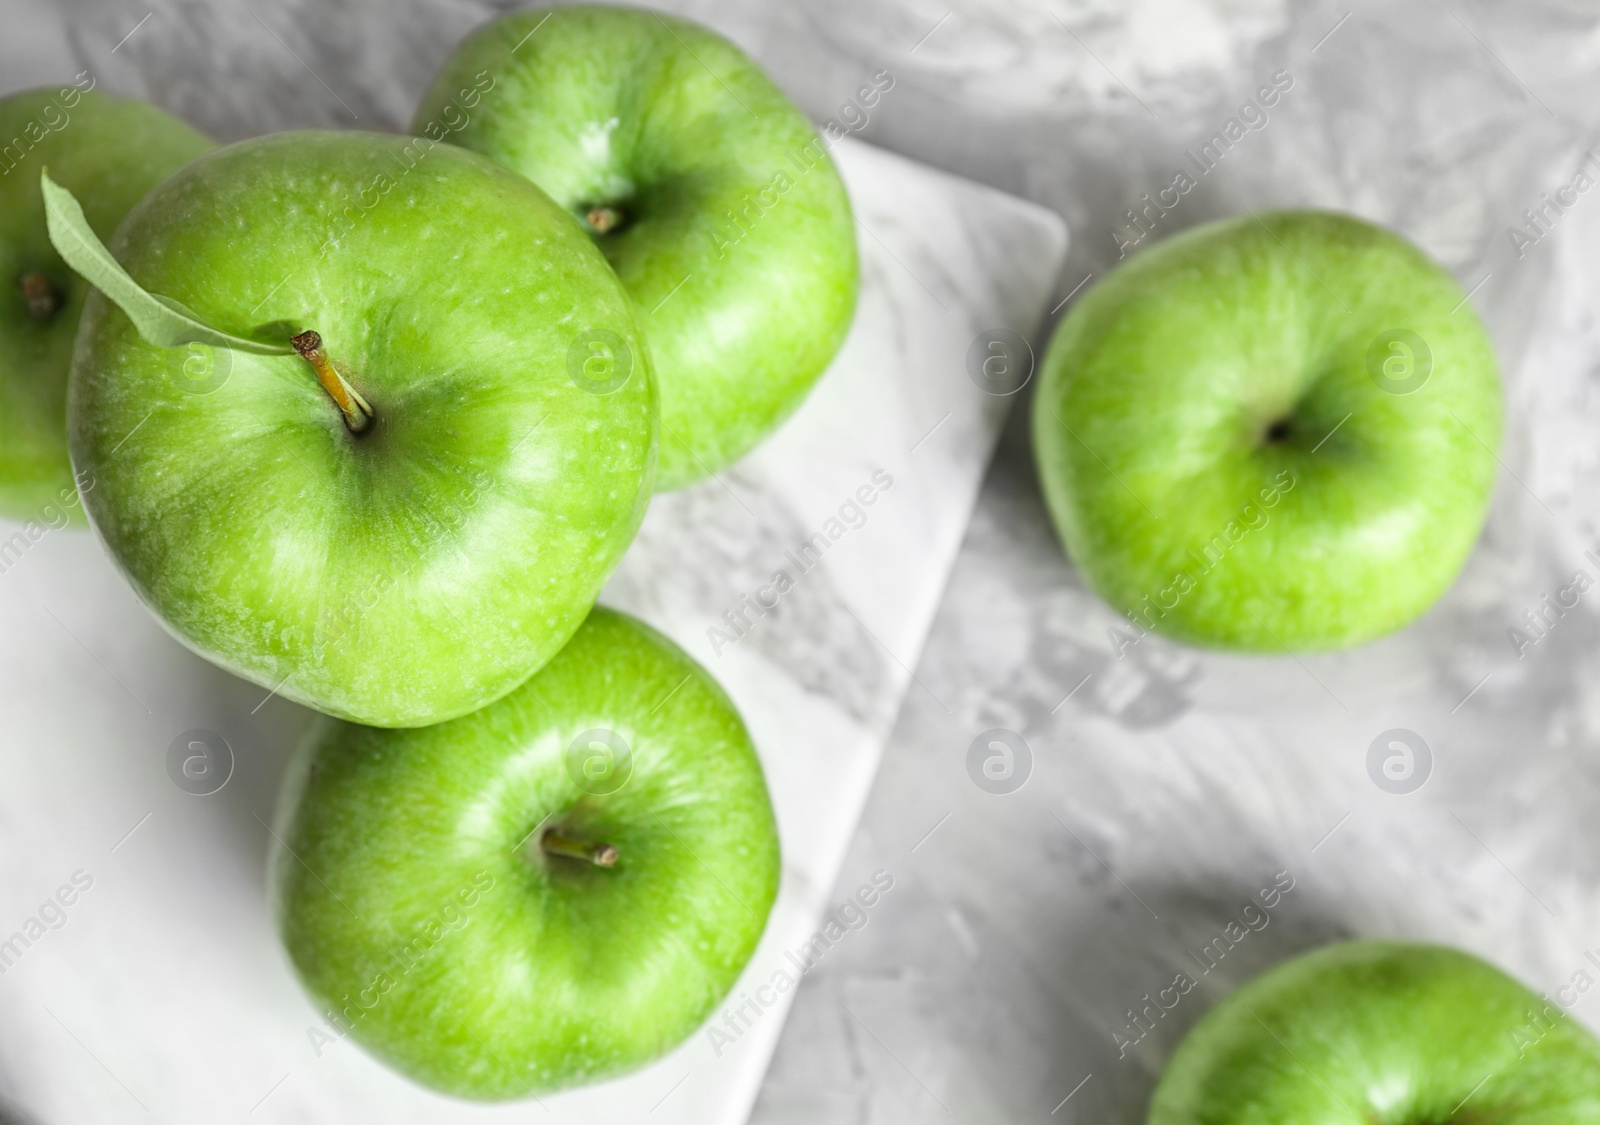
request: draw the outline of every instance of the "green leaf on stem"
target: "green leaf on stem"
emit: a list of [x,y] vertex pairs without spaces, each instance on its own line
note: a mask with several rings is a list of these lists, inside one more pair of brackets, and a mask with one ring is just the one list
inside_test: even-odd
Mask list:
[[43,171],[40,176],[50,240],[65,262],[126,313],[144,339],[155,346],[177,347],[195,343],[264,355],[294,355],[290,346],[267,344],[240,337],[206,325],[172,299],[145,291],[123,268],[91,229],[76,198]]

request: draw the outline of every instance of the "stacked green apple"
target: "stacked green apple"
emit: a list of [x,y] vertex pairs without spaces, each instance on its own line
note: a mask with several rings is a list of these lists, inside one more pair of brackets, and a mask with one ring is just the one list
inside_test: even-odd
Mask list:
[[1484,961],[1450,948],[1401,942],[1363,941],[1328,946],[1279,966],[1225,998],[1187,1034],[1160,1079],[1148,1114],[1148,1125],[1257,1125],[1261,1123],[1348,1123],[1352,1125],[1441,1125],[1477,1122],[1579,1125],[1600,1124],[1600,1042],[1566,1013]]
[[182,122],[147,104],[92,91],[93,80],[59,90],[29,90],[0,99],[0,135],[9,141],[0,188],[0,362],[0,517],[48,522],[57,510],[83,523],[67,447],[65,418],[69,365],[88,285],[64,263],[48,238],[39,172],[47,166],[56,180],[78,196],[92,231],[107,239],[131,208],[155,185],[186,162],[213,147],[211,141]]
[[466,714],[508,693],[551,658],[579,625],[634,534],[648,499],[656,445],[655,389],[642,360],[622,385],[600,395],[568,377],[568,357],[602,333],[636,356],[646,355],[626,295],[585,233],[530,182],[464,150],[371,133],[301,132],[247,140],[196,159],[148,194],[121,225],[111,250],[138,286],[243,342],[210,357],[226,375],[198,383],[186,376],[187,349],[152,342],[134,319],[100,292],[87,300],[73,364],[68,423],[74,465],[97,482],[84,500],[96,530],[138,593],[182,640],[210,659],[278,694],[341,717],[381,726],[417,726]]
[[635,303],[659,384],[662,440],[659,487],[673,488],[710,475],[742,456],[793,412],[835,353],[855,312],[858,272],[853,221],[843,185],[817,132],[759,67],[727,40],[686,20],[636,9],[584,6],[509,14],[471,35],[451,57],[415,113],[414,132],[476,150],[537,183],[588,229]]
[[314,730],[291,774],[273,859],[283,938],[303,980],[324,1008],[331,1035],[350,1034],[396,1068],[427,1085],[468,1098],[514,1098],[632,1070],[687,1037],[729,990],[756,947],[780,879],[777,836],[760,763],[737,711],[709,674],[659,634],[629,618],[597,608],[562,651],[525,684],[484,710],[436,726],[390,731],[330,720]]
[[[600,589],[633,538],[658,479],[680,485],[729,465],[791,414],[835,353],[854,313],[857,271],[853,224],[841,180],[811,126],[742,52],[697,26],[642,11],[563,10],[499,21],[462,46],[419,113],[419,138],[356,132],[286,132],[221,148],[134,103],[85,99],[72,126],[33,153],[39,168],[0,186],[8,211],[4,262],[18,282],[0,353],[0,507],[13,514],[81,479],[90,524],[134,589],[182,643],[240,676],[328,715],[304,748],[281,806],[274,867],[281,933],[299,975],[327,1012],[331,1034],[349,1035],[417,1081],[469,1098],[516,1098],[634,1069],[682,1041],[729,990],[759,941],[778,888],[779,844],[760,764],[738,712],[705,671],[646,625],[594,607]],[[31,95],[0,106],[0,125],[39,111]],[[472,129],[428,125],[462,104],[473,106]]]

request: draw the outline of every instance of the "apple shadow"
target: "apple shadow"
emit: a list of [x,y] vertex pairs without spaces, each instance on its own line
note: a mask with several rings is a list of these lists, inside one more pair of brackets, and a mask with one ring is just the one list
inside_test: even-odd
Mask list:
[[0,1097],[0,1125],[39,1125],[38,1119],[32,1115],[25,1112],[10,1101]]
[[[1213,879],[1199,886],[1172,881],[1130,885],[1126,904],[1096,913],[1093,923],[1074,926],[1062,937],[1060,965],[1070,966],[1071,1002],[1050,1004],[1045,1041],[1057,1045],[1064,1096],[1083,1073],[1096,1076],[1072,1098],[1073,1120],[1142,1125],[1159,1076],[1184,1036],[1219,1000],[1269,969],[1310,949],[1356,936],[1333,903],[1319,901],[1301,879],[1273,908],[1263,907],[1254,887]],[[1273,885],[1269,874],[1261,885]]]
[[239,876],[264,893],[272,827],[285,772],[304,735],[317,718],[313,711],[277,696],[266,698],[269,690],[237,677],[195,655],[185,653],[192,678],[189,689],[194,696],[206,700],[206,708],[190,721],[188,729],[220,733],[231,753],[231,770],[219,790],[186,794],[189,805],[207,822],[203,828],[208,846],[226,852]]
[[[1275,906],[1263,908],[1257,892],[1273,885],[1277,863],[1263,857],[1258,874],[1234,879],[1206,875],[1185,881],[1176,871],[1123,883],[1090,868],[1091,860],[998,890],[979,883],[1007,876],[993,852],[970,857],[958,875],[897,869],[902,878],[859,933],[846,935],[846,946],[806,974],[783,1036],[794,1048],[777,1052],[752,1120],[776,1121],[861,1118],[867,1100],[897,1121],[953,1114],[953,1120],[1040,1120],[1118,1125],[1143,1125],[1157,1081],[1183,1036],[1219,1001],[1259,974],[1313,948],[1359,936],[1347,910],[1314,894],[1303,871]],[[846,864],[849,871],[894,863],[882,854]],[[1011,900],[1011,910],[982,909],[999,892]],[[1172,988],[1180,973],[1188,978],[1187,992]]]
[[16,621],[41,687],[24,689],[15,696],[25,707],[15,722],[46,733],[59,747],[59,763],[23,762],[38,785],[80,786],[94,795],[63,819],[59,831],[95,845],[115,846],[119,862],[159,864],[165,891],[180,899],[193,879],[197,894],[263,889],[269,830],[284,770],[314,713],[225,670],[183,645],[140,600],[94,537],[86,533],[46,537],[7,579],[8,604],[24,608]]

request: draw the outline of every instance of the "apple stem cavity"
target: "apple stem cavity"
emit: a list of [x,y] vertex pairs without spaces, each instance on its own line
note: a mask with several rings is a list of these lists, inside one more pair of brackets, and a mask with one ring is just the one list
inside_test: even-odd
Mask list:
[[619,858],[618,848],[608,843],[591,843],[568,836],[555,829],[548,829],[540,837],[540,847],[547,854],[582,860],[599,867],[614,868]]
[[585,221],[589,229],[596,234],[607,234],[617,229],[626,219],[621,210],[605,205],[596,205],[586,210]]
[[1292,435],[1292,424],[1289,418],[1279,418],[1268,425],[1263,436],[1266,444],[1276,444],[1284,442]]
[[291,342],[295,349],[313,368],[321,385],[341,411],[348,429],[353,433],[360,433],[367,429],[373,416],[372,408],[336,369],[322,348],[322,339],[317,331],[307,330],[292,337]]
[[22,277],[19,282],[29,315],[36,320],[46,320],[52,317],[61,307],[61,296],[49,278],[43,272],[31,272]]

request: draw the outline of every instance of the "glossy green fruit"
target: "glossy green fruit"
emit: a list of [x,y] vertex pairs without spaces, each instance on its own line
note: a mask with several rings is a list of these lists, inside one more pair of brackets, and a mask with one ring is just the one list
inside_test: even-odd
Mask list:
[[1468,954],[1437,946],[1371,940],[1330,946],[1281,965],[1228,996],[1188,1033],[1162,1076],[1152,1101],[1148,1125],[1526,1125],[1594,1125],[1600,1121],[1600,1043],[1573,1018],[1494,967]]
[[[541,667],[579,626],[634,533],[649,497],[656,437],[655,391],[642,361],[619,382],[597,386],[585,378],[581,359],[596,336],[640,347],[627,296],[585,234],[534,185],[483,158],[448,145],[378,134],[306,132],[243,141],[193,162],[147,197],[122,226],[111,249],[145,289],[175,300],[218,329],[284,346],[305,330],[321,334],[316,356],[150,346],[99,292],[89,298],[73,369],[68,417],[74,465],[97,480],[85,499],[95,528],[140,595],[181,639],[215,662],[280,694],[329,713],[380,726],[418,726],[464,714],[497,699]],[[374,411],[369,425],[355,433],[321,381],[324,367],[341,375]]]
[[0,516],[50,521],[55,512],[75,523],[84,523],[68,455],[65,414],[68,372],[87,285],[63,263],[48,239],[39,176],[44,169],[78,198],[94,231],[108,240],[129,210],[163,178],[215,145],[183,122],[148,104],[92,91],[93,79],[83,74],[77,84],[58,89],[29,90],[0,99]]
[[1136,625],[1204,645],[1262,651],[1331,649],[1363,642],[1401,627],[1428,609],[1454,580],[1479,535],[1495,479],[1501,424],[1500,384],[1490,340],[1462,290],[1444,270],[1398,236],[1351,217],[1319,212],[1288,212],[1228,220],[1194,229],[1137,254],[1090,289],[1060,326],[1045,358],[1033,418],[1039,474],[1060,539],[1091,585]]
[[412,131],[481,152],[535,181],[587,226],[638,307],[660,389],[662,444],[659,488],[677,487],[721,469],[748,451],[794,410],[835,354],[852,320],[858,284],[854,224],[843,184],[813,127],[761,70],[732,43],[687,20],[638,9],[580,6],[513,13],[475,32],[454,53],[417,110]]
[[777,891],[781,865],[774,821],[759,761],[733,704],[705,671],[661,635],[628,617],[597,608],[562,652],[526,684],[481,712],[419,730],[385,731],[329,721],[311,736],[287,784],[274,864],[282,939],[337,1037],[347,1033],[387,1063],[423,1084],[468,1098],[510,1099],[618,1074],[648,1062],[685,1039],[726,994],[756,946]]

